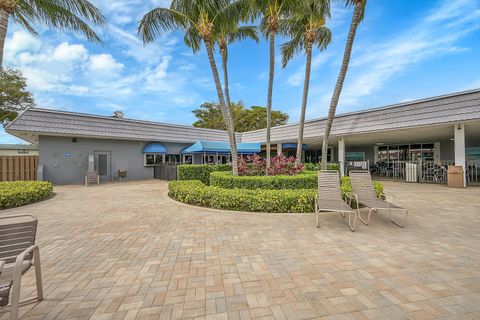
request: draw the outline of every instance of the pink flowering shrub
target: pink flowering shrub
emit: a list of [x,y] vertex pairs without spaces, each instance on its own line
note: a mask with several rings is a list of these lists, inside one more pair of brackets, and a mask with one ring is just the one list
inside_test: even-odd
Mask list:
[[254,155],[242,156],[240,157],[238,165],[238,172],[240,176],[258,176],[265,175],[266,171],[266,160],[261,158],[258,154],[252,154]]
[[268,171],[268,175],[273,176],[277,176],[281,174],[291,176],[298,174],[303,171],[304,167],[303,163],[296,163],[295,159],[296,158],[292,156],[287,158],[286,156],[281,153],[273,158],[270,163],[270,168]]
[[240,157],[238,165],[239,176],[260,176],[268,174],[272,176],[277,175],[295,175],[304,171],[304,165],[296,163],[294,156],[288,157],[284,156],[286,155],[280,154],[271,158],[271,165],[267,172],[266,164],[266,160],[262,158],[259,155],[256,154],[243,157],[245,156]]

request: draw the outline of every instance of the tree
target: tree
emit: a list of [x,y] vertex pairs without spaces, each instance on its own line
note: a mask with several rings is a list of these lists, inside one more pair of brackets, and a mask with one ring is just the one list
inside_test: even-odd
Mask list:
[[240,26],[237,24],[229,24],[220,29],[216,34],[216,38],[220,51],[222,59],[222,66],[224,82],[224,87],[226,103],[227,107],[231,105],[230,100],[229,86],[228,69],[228,45],[236,41],[243,40],[249,38],[255,40],[258,44],[259,40],[258,35],[255,26]]
[[230,14],[236,11],[236,2],[231,3],[227,0],[206,0],[202,1],[180,0],[173,0],[169,8],[156,8],[144,15],[138,27],[138,32],[142,38],[144,43],[149,43],[154,41],[158,37],[169,31],[175,31],[179,29],[185,32],[185,44],[194,50],[199,47],[199,44],[202,40],[207,50],[208,59],[212,73],[224,122],[227,129],[232,157],[232,171],[234,175],[238,175],[238,159],[237,144],[235,136],[235,129],[229,109],[226,105],[215,59],[213,54],[214,36],[214,32],[231,23],[232,16],[226,14],[226,10]]
[[[266,116],[267,112],[266,107],[257,106],[253,106],[250,108],[246,108],[240,100],[240,102],[231,104],[231,109],[235,128],[237,132],[243,132],[267,128],[266,127]],[[223,121],[220,106],[216,103],[205,103],[200,106],[200,108],[193,111],[198,120],[192,124],[196,127],[225,130],[225,125]],[[282,125],[286,124],[289,118],[287,114],[280,111],[272,111],[272,122],[273,126]]]
[[298,5],[292,14],[291,18],[285,21],[284,33],[292,39],[282,46],[282,52],[283,66],[284,68],[295,55],[304,50],[306,57],[306,64],[303,93],[297,145],[296,159],[297,163],[301,163],[306,108],[307,104],[311,69],[312,51],[313,45],[321,50],[325,50],[331,40],[331,32],[325,25],[325,21],[330,15],[329,0],[302,0]]
[[279,31],[282,18],[283,19],[288,19],[290,12],[297,4],[299,0],[251,0],[252,12],[252,19],[255,19],[259,16],[261,16],[260,30],[269,38],[269,76],[267,96],[267,119],[266,142],[266,152],[267,168],[270,168],[271,150],[270,146],[271,142],[271,119],[272,101],[274,76],[275,56],[275,34]]
[[0,69],[0,123],[4,126],[15,119],[20,112],[35,105],[33,97],[31,93],[27,91],[26,79],[20,71],[12,69]]
[[[195,116],[198,120],[193,123],[193,126],[201,128],[205,128],[221,130],[226,130],[225,121],[224,123],[222,112],[219,104],[214,102],[205,102],[199,108],[192,111]],[[238,132],[239,128],[237,124],[239,119],[244,114],[245,108],[241,101],[237,103],[232,103],[230,108],[233,122],[235,127]]]
[[106,19],[96,7],[87,0],[0,0],[0,69],[3,64],[3,58],[4,46],[8,27],[8,23],[10,18],[16,23],[24,27],[32,34],[38,35],[33,25],[38,24],[42,24],[48,27],[63,30],[79,31],[90,41],[100,42],[101,40],[92,28],[86,22],[90,22],[97,26],[105,27],[106,23]]
[[[254,130],[265,129],[267,126],[267,108],[260,106],[253,106],[249,109],[247,109],[239,120],[238,123],[239,132],[245,132]],[[272,110],[271,113],[271,120],[270,122],[272,127],[283,125],[287,124],[289,117],[287,114],[280,111]]]
[[345,0],[347,6],[352,5],[354,6],[354,10],[344,53],[342,64],[340,71],[332,97],[329,109],[323,140],[322,150],[321,167],[323,170],[327,170],[327,158],[329,139],[334,117],[347,72],[351,56],[354,41],[358,25],[363,19],[367,0]]
[[154,41],[158,37],[169,31],[173,31],[182,30],[185,34],[184,38],[185,44],[194,50],[199,47],[199,43],[203,41],[207,51],[208,58],[212,73],[223,118],[228,132],[232,158],[232,170],[234,175],[238,175],[238,157],[234,125],[229,109],[226,104],[213,52],[213,48],[215,40],[215,32],[229,25],[234,21],[239,21],[240,17],[234,18],[233,13],[239,12],[238,3],[227,0],[206,0],[202,1],[180,0],[173,0],[169,9],[160,7],[152,10],[143,16],[139,25],[138,32],[142,38],[144,43],[149,43]]

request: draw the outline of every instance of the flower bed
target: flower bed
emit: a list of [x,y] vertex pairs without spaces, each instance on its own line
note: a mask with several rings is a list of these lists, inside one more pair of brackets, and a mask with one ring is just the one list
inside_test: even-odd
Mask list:
[[210,185],[227,189],[241,188],[246,189],[317,189],[317,172],[311,171],[307,171],[296,175],[259,176],[233,176],[231,172],[212,172],[210,175]]
[[[188,204],[226,210],[246,211],[255,212],[299,213],[314,212],[314,200],[317,194],[317,188],[299,189],[258,189],[236,188],[231,189],[215,186],[208,186],[197,180],[173,181],[169,182],[169,196],[177,200]],[[351,192],[350,177],[343,177],[341,180],[341,190],[344,197],[347,192]],[[383,185],[378,182],[373,183],[378,196],[383,191]],[[258,177],[264,179],[269,177]]]
[[53,194],[53,188],[52,183],[40,181],[17,181],[15,182],[0,182],[0,209],[5,209],[24,205],[43,200],[49,197]]

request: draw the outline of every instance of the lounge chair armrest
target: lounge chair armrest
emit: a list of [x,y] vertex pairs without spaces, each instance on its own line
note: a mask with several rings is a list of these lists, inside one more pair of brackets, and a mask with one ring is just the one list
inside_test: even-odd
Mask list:
[[39,250],[39,246],[35,244],[31,246],[25,250],[19,255],[17,256],[14,267],[14,270],[21,270],[22,268],[22,264],[24,261],[26,256],[31,253],[33,252],[35,257],[36,252],[40,251]]
[[1,260],[0,261],[0,276],[2,273],[2,271],[4,267],[5,263],[5,261]]

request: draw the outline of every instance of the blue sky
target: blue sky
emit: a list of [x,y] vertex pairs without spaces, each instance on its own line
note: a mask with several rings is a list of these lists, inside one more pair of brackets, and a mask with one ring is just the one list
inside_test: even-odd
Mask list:
[[[5,64],[23,71],[39,107],[107,115],[116,110],[122,110],[128,118],[144,119],[190,125],[195,120],[191,111],[205,101],[217,100],[205,50],[195,55],[184,45],[181,33],[169,33],[154,44],[144,47],[136,35],[137,23],[146,12],[157,6],[167,6],[170,0],[94,0],[110,21],[108,31],[102,33],[104,45],[90,44],[76,34],[40,29],[40,36],[35,38],[11,22],[6,43]],[[360,25],[354,47],[351,64],[337,113],[347,112],[480,87],[480,0],[433,0],[399,1],[369,0],[364,22]],[[327,22],[333,33],[333,41],[326,51],[314,53],[307,119],[326,116],[332,91],[338,74],[351,16],[353,10],[334,3],[331,20]],[[229,68],[232,100],[242,100],[248,106],[266,104],[268,64],[268,46],[264,40],[258,45],[250,40],[230,46]],[[273,106],[289,114],[291,123],[298,121],[302,93],[305,58],[301,55],[292,60],[285,70],[281,68],[281,58],[277,47],[277,59]],[[0,130],[0,143],[22,142]],[[279,38],[276,43],[280,45],[286,40]]]

